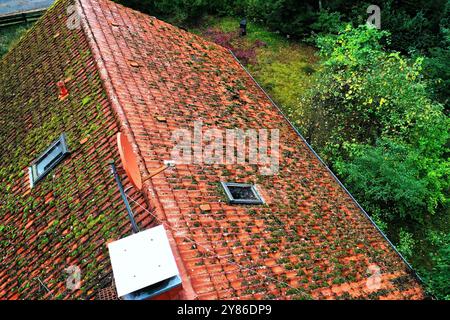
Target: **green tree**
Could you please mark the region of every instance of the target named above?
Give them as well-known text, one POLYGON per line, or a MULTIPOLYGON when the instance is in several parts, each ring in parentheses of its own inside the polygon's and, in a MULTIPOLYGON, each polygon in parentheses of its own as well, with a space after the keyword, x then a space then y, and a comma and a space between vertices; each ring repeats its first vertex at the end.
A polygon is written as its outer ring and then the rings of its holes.
MULTIPOLYGON (((205 14, 211 7, 210 1, 206 0, 117 0, 115 1, 146 13, 168 21, 172 23, 182 25, 192 23, 205 14)), ((217 3, 217 0, 212 2, 217 3)))
POLYGON ((387 138, 378 140, 375 146, 365 145, 355 146, 350 157, 345 160, 339 160, 334 165, 340 176, 344 178, 351 190, 369 212, 378 214, 386 221, 396 221, 403 219, 411 218, 423 223, 427 214, 434 214, 439 203, 443 204, 447 202, 445 193, 448 187, 447 181, 449 168, 448 163, 439 159, 426 159, 417 148, 400 142, 395 142, 387 138))
POLYGON ((423 57, 411 61, 397 53, 384 51, 382 43, 389 43, 389 33, 362 26, 354 28, 349 25, 337 35, 324 35, 317 40, 324 63, 317 75, 318 83, 302 101, 298 109, 297 119, 307 138, 325 159, 336 169, 353 191, 369 210, 389 219, 413 218, 420 222, 429 214, 434 214, 439 205, 445 205, 447 201, 449 164, 446 144, 449 138, 449 121, 442 111, 442 106, 429 99, 427 83, 423 80, 422 71, 423 57))
POLYGON ((398 52, 390 52, 386 48, 390 43, 389 33, 364 26, 354 28, 349 25, 336 35, 321 35, 317 42, 323 62, 317 74, 317 83, 300 102, 300 106, 291 111, 308 139, 319 153, 334 169, 352 193, 375 220, 383 223, 383 228, 398 245, 399 250, 414 262, 430 289, 440 298, 449 298, 449 249, 448 228, 449 214, 448 205, 450 161, 448 149, 450 121, 443 111, 443 106, 430 98, 430 87, 423 75, 423 57, 417 56, 413 59, 406 58, 398 52), (446 240, 437 245, 431 244, 426 234, 434 230, 442 230, 446 240), (433 221, 443 221, 444 225, 435 226, 433 221))
POLYGON ((422 267, 420 271, 430 290, 435 294, 438 299, 450 300, 450 235, 448 232, 447 234, 437 235, 433 235, 434 241, 438 248, 437 252, 432 255, 433 267, 429 270, 423 268, 422 267))
POLYGON ((450 112, 449 98, 450 96, 450 29, 442 28, 441 32, 444 36, 441 45, 436 47, 430 48, 428 57, 425 60, 424 66, 425 74, 432 83, 433 90, 432 95, 436 100, 444 104, 447 116, 450 112))

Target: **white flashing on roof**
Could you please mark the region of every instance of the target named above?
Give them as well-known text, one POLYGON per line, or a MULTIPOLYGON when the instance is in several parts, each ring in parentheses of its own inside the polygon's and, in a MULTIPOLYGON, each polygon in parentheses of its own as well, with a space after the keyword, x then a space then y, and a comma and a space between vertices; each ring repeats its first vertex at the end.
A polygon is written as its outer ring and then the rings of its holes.
POLYGON ((117 291, 119 298, 175 276, 179 274, 169 243, 164 227, 162 225, 138 233, 108 244, 109 252, 117 291))

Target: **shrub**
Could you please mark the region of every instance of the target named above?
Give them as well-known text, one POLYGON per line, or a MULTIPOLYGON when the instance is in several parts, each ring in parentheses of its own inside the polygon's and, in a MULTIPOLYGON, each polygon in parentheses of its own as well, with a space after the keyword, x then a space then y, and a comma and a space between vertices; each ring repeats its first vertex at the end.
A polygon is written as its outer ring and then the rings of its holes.
POLYGON ((399 235, 399 243, 397 246, 397 248, 402 254, 405 258, 411 258, 414 252, 415 241, 414 240, 412 234, 402 229, 401 228, 399 235))
POLYGON ((450 233, 438 235, 438 243, 435 244, 439 246, 438 247, 437 253, 432 255, 433 267, 432 265, 431 271, 425 268, 421 268, 420 272, 428 287, 435 295, 439 299, 450 300, 450 233))
POLYGON ((421 76, 423 58, 411 61, 394 52, 383 51, 382 39, 388 37, 388 33, 362 26, 355 28, 349 26, 337 35, 327 35, 319 38, 318 42, 324 62, 322 68, 317 75, 318 82, 298 108, 302 114, 296 118, 307 138, 319 152, 339 173, 351 190, 369 211, 373 211, 385 218, 394 219, 413 218, 420 222, 429 214, 434 214, 439 206, 447 203, 449 163, 445 156, 448 151, 446 144, 449 138, 449 119, 443 114, 441 105, 432 102, 428 96, 427 85, 421 76))
POLYGON ((255 43, 251 45, 242 41, 239 36, 237 32, 224 32, 214 28, 210 28, 203 34, 207 37, 216 43, 226 48, 231 50, 239 60, 239 61, 245 65, 256 62, 256 49, 264 45, 264 43, 260 41, 255 41, 255 43))
POLYGON ((430 48, 429 55, 425 60, 424 66, 425 74, 432 83, 433 93, 432 97, 443 104, 444 104, 447 116, 450 111, 449 101, 450 93, 450 29, 445 29, 443 28, 441 32, 445 34, 444 39, 439 47, 430 48))
POLYGON ((342 17, 340 13, 336 12, 331 12, 327 10, 322 10, 319 14, 317 19, 318 20, 311 24, 311 28, 314 32, 326 34, 331 33, 337 33, 343 26, 342 17))

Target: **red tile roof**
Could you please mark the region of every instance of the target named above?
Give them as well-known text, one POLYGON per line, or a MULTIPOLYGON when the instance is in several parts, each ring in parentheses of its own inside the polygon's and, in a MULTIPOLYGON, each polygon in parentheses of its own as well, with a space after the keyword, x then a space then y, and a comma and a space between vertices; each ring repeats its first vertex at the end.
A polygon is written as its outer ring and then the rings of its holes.
MULTIPOLYGON (((0 194, 0 299, 57 299, 92 298, 107 279, 110 285, 111 268, 106 244, 130 233, 130 226, 114 180, 109 171, 107 162, 109 158, 119 159, 119 154, 116 146, 116 135, 120 125, 106 95, 87 40, 82 29, 69 30, 66 26, 66 10, 71 1, 59 1, 0 62, 0 194), (48 176, 30 190, 28 167, 62 132, 66 132, 71 155, 48 176), (82 290, 71 291, 66 288, 67 274, 64 269, 72 265, 80 266, 82 273, 82 290), (66 78, 69 96, 61 102, 57 82, 66 78)), ((153 219, 136 203, 133 207, 139 224, 143 229, 152 225, 153 219)), ((133 198, 141 205, 146 205, 144 197, 134 190, 130 190, 133 198)))
POLYGON ((162 160, 169 159, 173 144, 170 140, 171 133, 179 127, 192 128, 194 120, 202 120, 205 128, 232 128, 238 126, 242 129, 280 128, 282 156, 280 174, 270 177, 261 177, 254 166, 196 165, 184 165, 152 179, 146 187, 159 215, 174 231, 177 255, 180 255, 196 295, 201 298, 295 297, 304 293, 316 298, 339 297, 346 291, 352 297, 368 297, 370 293, 366 286, 367 268, 371 263, 379 265, 384 276, 381 296, 394 296, 400 298, 420 298, 424 294, 416 281, 407 274, 406 266, 301 139, 228 51, 205 40, 156 19, 128 9, 106 0, 81 0, 87 27, 95 40, 99 56, 104 63, 113 91, 129 125, 128 132, 136 144, 145 171, 151 171, 160 165, 162 160), (227 205, 217 191, 217 182, 226 180, 258 183, 269 203, 268 207, 251 208, 227 205), (389 279, 402 277, 410 290, 400 290, 389 279), (229 88, 238 88, 238 84, 244 87, 239 90, 238 106, 229 88), (199 208, 207 202, 213 210, 206 213, 199 208), (194 246, 185 240, 186 235, 200 245, 194 246), (157 122, 155 116, 164 116, 168 122, 157 122), (200 244, 209 249, 210 254, 201 249, 200 244))
MULTIPOLYGON (((174 143, 171 139, 173 131, 179 128, 192 129, 196 120, 202 120, 204 129, 280 129, 280 172, 272 176, 262 176, 256 165, 180 164, 146 181, 143 194, 157 218, 166 225, 173 251, 183 279, 183 293, 173 298, 208 299, 314 298, 319 299, 356 298, 419 299, 424 297, 422 286, 410 273, 407 266, 364 214, 356 203, 303 141, 270 100, 226 49, 161 21, 106 0, 76 0, 82 19, 82 29, 92 54, 87 56, 89 66, 94 60, 108 101, 118 120, 121 131, 127 135, 134 146, 143 175, 161 166, 164 160, 170 159, 174 143), (255 182, 268 205, 258 206, 228 205, 220 190, 219 181, 255 182), (381 274, 381 286, 374 290, 367 286, 372 265, 379 266, 381 274), (210 210, 204 210, 207 203, 210 210)), ((103 248, 106 244, 101 239, 95 240, 95 233, 89 233, 86 239, 60 244, 61 252, 73 244, 94 242, 103 248)), ((76 47, 53 58, 57 61, 79 59, 70 52, 80 50, 76 47)), ((10 284, 0 286, 0 297, 13 297, 8 292, 10 284)), ((0 273, 0 279, 13 279, 10 267, 0 273)), ((32 221, 21 219, 16 225, 31 229, 32 221)), ((110 143, 106 145, 113 153, 108 155, 117 159, 117 153, 110 143)), ((86 72, 81 66, 77 76, 84 78, 86 72)), ((142 212, 142 219, 150 219, 150 213, 142 212)), ((88 141, 96 142, 99 137, 92 137, 88 141)), ((56 33, 61 26, 55 26, 52 32, 56 33)), ((43 19, 48 23, 52 14, 43 19)), ((122 214, 123 223, 128 222, 122 214)))

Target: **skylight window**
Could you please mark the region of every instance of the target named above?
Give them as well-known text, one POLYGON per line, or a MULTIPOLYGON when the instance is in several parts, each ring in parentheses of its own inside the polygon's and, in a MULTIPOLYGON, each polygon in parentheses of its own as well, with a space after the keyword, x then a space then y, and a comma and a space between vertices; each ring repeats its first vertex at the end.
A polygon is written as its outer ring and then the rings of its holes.
POLYGON ((59 139, 52 143, 52 145, 46 150, 43 153, 38 159, 33 162, 29 168, 31 187, 32 187, 39 181, 43 178, 57 165, 70 153, 67 147, 66 138, 65 134, 62 134, 59 139))
POLYGON ((230 204, 263 204, 264 202, 256 189, 254 185, 250 184, 232 183, 226 182, 221 182, 223 188, 228 198, 230 204))

